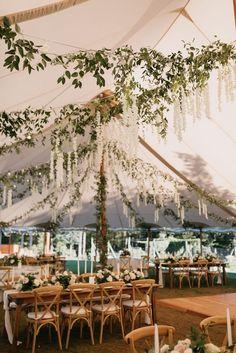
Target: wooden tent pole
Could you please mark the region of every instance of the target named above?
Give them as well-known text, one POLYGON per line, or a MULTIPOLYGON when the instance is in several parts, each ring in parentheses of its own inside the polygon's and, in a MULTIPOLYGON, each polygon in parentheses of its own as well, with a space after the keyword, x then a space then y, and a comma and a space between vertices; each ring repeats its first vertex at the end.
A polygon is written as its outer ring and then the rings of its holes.
MULTIPOLYGON (((198 185, 194 183, 181 173, 174 167, 168 162, 155 150, 140 136, 139 137, 139 141, 142 146, 151 153, 154 157, 160 161, 168 168, 173 172, 181 179, 191 187, 194 189, 199 189, 198 185)), ((213 203, 229 215, 235 218, 236 220, 236 214, 231 210, 225 206, 220 204, 220 202, 216 200, 213 203)), ((205 190, 201 190, 204 192, 202 193, 206 193, 205 190)))
POLYGON ((235 28, 236 26, 236 0, 233 0, 234 16, 235 24, 235 28))

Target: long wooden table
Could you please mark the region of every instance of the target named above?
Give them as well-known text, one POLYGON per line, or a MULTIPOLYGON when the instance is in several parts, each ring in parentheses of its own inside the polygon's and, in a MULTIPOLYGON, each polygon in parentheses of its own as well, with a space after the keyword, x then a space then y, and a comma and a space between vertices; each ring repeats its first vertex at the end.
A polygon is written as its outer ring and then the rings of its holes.
MULTIPOLYGON (((172 290, 173 286, 173 274, 174 270, 182 266, 177 262, 172 262, 174 263, 169 262, 167 263, 155 263, 156 283, 159 283, 159 274, 160 264, 162 265, 162 269, 166 269, 168 270, 169 280, 169 286, 172 290)), ((222 262, 219 263, 215 262, 208 262, 207 267, 208 265, 208 269, 209 269, 218 265, 220 265, 222 269, 222 275, 223 285, 225 285, 227 281, 226 267, 226 263, 222 262)), ((191 262, 188 267, 192 268, 196 268, 198 267, 198 263, 196 262, 191 262)))
POLYGON ((229 307, 231 312, 232 316, 236 316, 236 293, 224 293, 226 294, 211 295, 203 296, 187 297, 173 298, 157 299, 157 306, 163 306, 171 308, 187 313, 195 314, 203 317, 207 317, 211 316, 218 315, 226 316, 226 308, 229 307))
MULTIPOLYGON (((19 329, 21 317, 22 309, 24 305, 30 304, 34 303, 34 296, 32 292, 16 292, 8 295, 9 301, 16 303, 15 322, 14 321, 13 337, 12 352, 16 352, 17 350, 17 341, 19 341, 19 329)), ((153 291, 151 300, 152 300, 153 319, 154 323, 157 323, 157 310, 156 312, 157 304, 157 290, 159 286, 156 283, 153 287, 153 291)), ((64 290, 61 294, 61 300, 69 299, 69 291, 64 290)), ((132 293, 132 286, 131 286, 126 285, 123 290, 123 293, 130 294, 132 293)), ((94 295, 95 297, 100 295, 100 290, 99 288, 95 290, 94 295)))

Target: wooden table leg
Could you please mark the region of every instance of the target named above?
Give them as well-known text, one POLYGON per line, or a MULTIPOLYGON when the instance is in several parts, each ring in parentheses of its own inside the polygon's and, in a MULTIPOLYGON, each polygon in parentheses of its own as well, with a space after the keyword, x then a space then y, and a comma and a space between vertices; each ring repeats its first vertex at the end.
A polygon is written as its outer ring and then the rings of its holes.
POLYGON ((226 285, 227 281, 226 269, 226 265, 224 264, 222 265, 223 273, 223 285, 226 285))
POLYGON ((19 336, 19 328, 21 316, 22 304, 17 304, 16 308, 15 317, 15 322, 14 326, 13 337, 12 352, 15 353, 17 352, 17 344, 19 336))
POLYGON ((157 311, 158 303, 157 305, 158 295, 157 297, 158 292, 158 288, 156 287, 153 288, 152 297, 152 310, 153 320, 153 324, 158 323, 157 318, 157 313, 158 309, 157 311))
POLYGON ((171 265, 169 268, 169 278, 170 284, 169 285, 171 290, 173 287, 173 271, 171 265))
POLYGON ((159 263, 156 263, 155 266, 155 280, 156 284, 159 284, 159 263))

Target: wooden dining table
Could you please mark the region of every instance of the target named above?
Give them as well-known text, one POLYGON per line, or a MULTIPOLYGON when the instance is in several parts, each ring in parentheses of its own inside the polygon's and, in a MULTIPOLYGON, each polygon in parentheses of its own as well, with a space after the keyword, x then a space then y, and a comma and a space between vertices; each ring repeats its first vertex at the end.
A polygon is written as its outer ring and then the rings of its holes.
MULTIPOLYGON (((155 266, 156 283, 159 283, 159 278, 160 264, 162 268, 162 269, 168 271, 169 282, 169 286, 171 290, 173 287, 173 274, 176 268, 177 269, 181 267, 181 265, 177 262, 161 262, 163 263, 157 262, 156 261, 155 266)), ((213 267, 220 266, 222 269, 222 279, 223 285, 226 285, 227 281, 226 267, 226 263, 224 262, 208 262, 207 266, 209 270, 213 267)), ((198 263, 196 262, 192 262, 187 266, 191 269, 198 268, 198 263)))
MULTIPOLYGON (((17 352, 17 343, 19 340, 19 330, 22 311, 23 307, 34 303, 34 295, 32 291, 22 292, 22 291, 7 294, 9 302, 14 302, 16 305, 15 314, 15 318, 13 332, 13 343, 11 349, 13 353, 17 352)), ((157 323, 157 301, 158 299, 157 294, 159 286, 160 285, 154 284, 153 288, 151 301, 152 303, 152 309, 153 319, 154 323, 157 323)), ((69 290, 63 290, 61 294, 61 300, 62 302, 69 299, 69 290)), ((132 294, 132 285, 125 285, 123 289, 123 293, 128 294, 132 294)), ((95 289, 94 296, 97 297, 101 295, 101 291, 99 287, 95 289)), ((82 293, 79 295, 86 295, 86 293, 82 293)))

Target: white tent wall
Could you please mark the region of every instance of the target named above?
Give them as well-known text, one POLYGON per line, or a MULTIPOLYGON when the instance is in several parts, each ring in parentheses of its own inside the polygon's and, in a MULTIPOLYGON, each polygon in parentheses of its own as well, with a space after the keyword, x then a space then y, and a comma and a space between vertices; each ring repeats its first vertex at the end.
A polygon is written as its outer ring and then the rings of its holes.
MULTIPOLYGON (((135 48, 148 47, 157 49, 166 54, 183 49, 183 41, 188 42, 194 41, 194 46, 205 45, 217 38, 228 43, 235 40, 234 2, 230 0, 119 0, 88 0, 62 11, 23 22, 20 25, 24 37, 44 46, 45 52, 60 54, 81 49, 97 49, 105 47, 113 49, 128 44, 135 48)), ((236 169, 234 160, 236 137, 235 121, 236 101, 228 103, 223 96, 221 111, 218 110, 217 82, 216 73, 213 73, 210 83, 210 106, 211 116, 204 116, 193 124, 191 116, 187 117, 187 127, 183 135, 183 140, 179 141, 173 130, 173 107, 168 114, 169 126, 166 142, 160 140, 152 129, 145 127, 140 127, 140 136, 172 165, 189 179, 204 189, 223 199, 234 199, 236 194, 236 169)), ((9 73, 1 64, 0 73, 1 96, 0 109, 10 111, 24 109, 29 106, 40 108, 49 106, 60 107, 69 103, 85 103, 102 91, 96 85, 92 77, 86 78, 82 89, 75 89, 69 85, 61 86, 56 83, 61 71, 58 67, 48 67, 42 72, 34 72, 29 75, 23 71, 9 73)), ((48 139, 44 147, 38 143, 35 149, 23 148, 21 154, 9 154, 0 157, 0 174, 50 161, 50 147, 48 139)), ((0 6, 0 16, 55 3, 59 1, 25 0, 2 0, 0 6)), ((123 214, 121 205, 115 193, 108 201, 108 223, 114 227, 127 226, 127 219, 123 214)), ((29 209, 36 201, 35 194, 0 212, 0 221, 9 221, 22 214, 23 209, 29 209)), ((88 191, 84 198, 78 217, 73 216, 73 225, 82 225, 95 222, 94 208, 90 203, 88 191)), ((18 223, 32 225, 51 219, 51 211, 46 207, 19 221, 18 223)), ((139 146, 139 157, 174 175, 144 147, 139 146)), ((153 222, 153 207, 142 205, 140 213, 147 222, 153 222)), ((159 223, 164 226, 177 226, 174 220, 161 214, 159 223)), ((214 205, 212 210, 226 219, 229 215, 214 205)), ((200 220, 196 209, 188 213, 188 219, 200 220)), ((106 88, 113 88, 111 77, 107 75, 106 88)), ((60 206, 67 200, 68 194, 61 198, 60 206)), ((207 220, 210 225, 218 225, 220 222, 207 220)), ((1 42, 0 54, 7 50, 1 42)), ((64 221, 64 225, 68 225, 71 221, 67 216, 64 221)), ((1 137, 0 145, 7 140, 1 137)), ((198 196, 193 195, 194 203, 198 196)), ((129 192, 132 196, 132 185, 129 192)), ((49 139, 50 128, 47 133, 49 139)))

